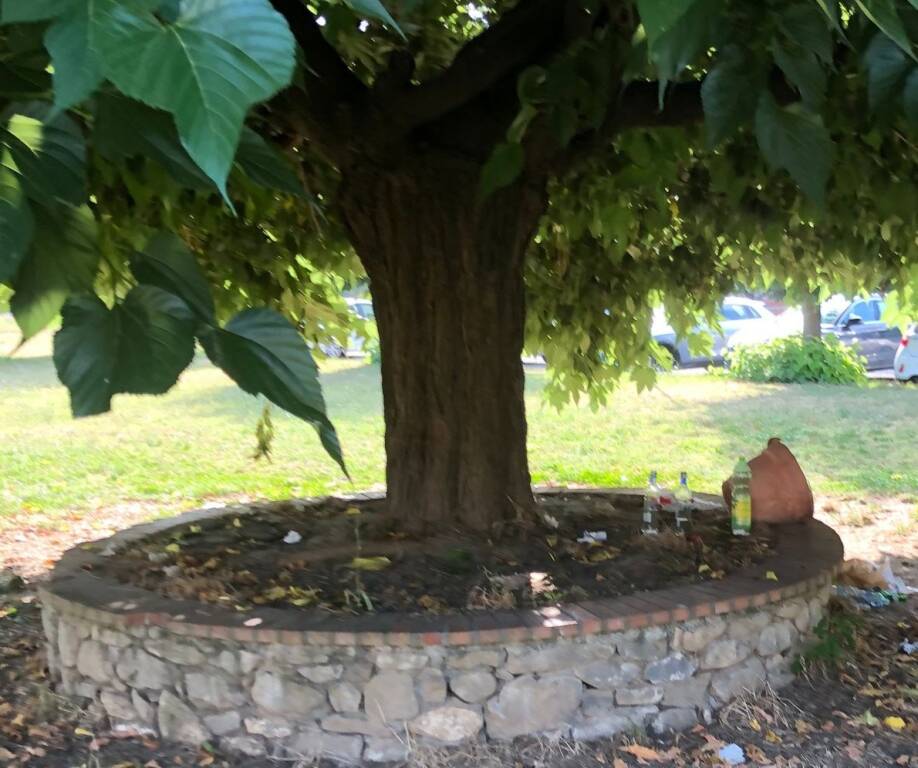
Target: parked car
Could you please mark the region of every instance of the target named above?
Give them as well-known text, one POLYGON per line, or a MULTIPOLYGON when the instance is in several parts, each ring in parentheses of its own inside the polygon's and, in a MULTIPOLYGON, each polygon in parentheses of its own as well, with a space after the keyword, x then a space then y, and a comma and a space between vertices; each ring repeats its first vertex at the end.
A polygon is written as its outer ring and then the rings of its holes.
POLYGON ((894 373, 897 380, 904 381, 910 381, 918 383, 918 324, 914 324, 901 339, 894 361, 894 373))
MULTIPOLYGON (((329 357, 361 357, 365 356, 364 345, 367 339, 353 330, 348 337, 348 343, 346 348, 336 342, 320 344, 320 349, 329 357)), ((350 311, 362 320, 369 322, 375 322, 375 316, 372 301, 368 299, 347 297, 345 300, 350 311)))
POLYGON ((741 346, 754 346, 772 341, 776 339, 802 334, 803 324, 803 312, 798 308, 789 308, 767 322, 752 324, 740 329, 730 337, 727 343, 727 352, 741 346))
POLYGON ((823 335, 835 335, 843 344, 851 346, 857 345, 860 353, 866 360, 866 367, 870 370, 892 367, 902 336, 898 327, 889 325, 881 319, 886 302, 878 294, 863 298, 855 298, 834 322, 822 324, 823 335))
MULTIPOLYGON (((749 325, 736 332, 728 341, 728 351, 740 346, 752 346, 766 343, 776 339, 799 335, 803 332, 804 318, 802 309, 798 307, 790 307, 779 314, 775 314, 772 321, 749 325)), ((849 299, 836 295, 821 303, 821 314, 824 325, 832 323, 850 303, 849 299)))
POLYGON ((675 365, 680 366, 722 361, 728 340, 741 329, 756 325, 772 324, 774 317, 762 301, 738 297, 726 297, 719 308, 720 332, 715 331, 705 323, 700 324, 694 328, 694 332, 709 333, 712 337, 712 349, 710 355, 694 354, 690 351, 686 340, 678 337, 675 331, 670 325, 661 311, 655 313, 652 331, 653 339, 671 354, 675 365))

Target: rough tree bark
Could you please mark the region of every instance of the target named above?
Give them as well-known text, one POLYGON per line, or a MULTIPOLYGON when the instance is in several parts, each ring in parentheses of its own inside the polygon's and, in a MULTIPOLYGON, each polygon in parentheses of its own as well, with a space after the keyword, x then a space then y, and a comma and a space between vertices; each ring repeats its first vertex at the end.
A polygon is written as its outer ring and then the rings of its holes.
POLYGON ((525 317, 523 271, 524 254, 545 205, 544 184, 515 184, 479 204, 477 193, 481 165, 438 151, 429 151, 390 169, 364 164, 344 175, 338 205, 355 247, 369 274, 380 339, 387 456, 387 492, 389 507, 405 529, 422 532, 457 527, 486 532, 532 504, 526 449, 526 428, 521 357, 525 317))
MULTIPOLYGON (((276 140, 306 139, 341 172, 337 211, 370 278, 381 344, 389 505, 404 528, 427 532, 457 526, 485 532, 532 504, 527 459, 521 356, 525 318, 523 272, 524 254, 546 205, 547 179, 627 128, 697 122, 702 114, 699 82, 670 85, 665 106, 660 109, 658 83, 642 82, 614 88, 600 129, 588 128, 562 149, 546 123, 533 122, 525 138, 526 170, 521 179, 479 205, 476 193, 483 164, 518 114, 517 82, 521 73, 533 66, 547 66, 559 53, 602 30, 619 37, 623 52, 630 51, 636 20, 629 4, 613 4, 599 12, 587 12, 582 3, 565 0, 521 0, 462 48, 444 71, 417 84, 412 52, 395 51, 371 85, 359 80, 324 36, 314 15, 301 0, 270 0, 290 24, 306 58, 302 85, 277 96, 275 114, 287 115, 289 126, 276 140)), ((616 66, 623 69, 628 56, 621 55, 616 66)), ((619 70, 610 74, 613 83, 622 78, 619 70)))

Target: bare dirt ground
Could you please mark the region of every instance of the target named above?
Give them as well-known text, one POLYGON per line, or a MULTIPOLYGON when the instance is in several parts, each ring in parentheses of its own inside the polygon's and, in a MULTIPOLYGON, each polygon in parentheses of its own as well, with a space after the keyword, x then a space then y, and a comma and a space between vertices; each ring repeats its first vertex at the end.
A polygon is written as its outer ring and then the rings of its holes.
MULTIPOLYGON (((747 765, 780 768, 918 768, 918 654, 907 655, 898 648, 903 640, 918 641, 918 597, 907 602, 854 616, 855 648, 836 663, 813 663, 796 682, 778 694, 770 691, 749 697, 723 710, 715 722, 663 741, 637 735, 615 742, 582 743, 530 740, 507 745, 479 745, 459 750, 414 750, 406 763, 413 768, 604 768, 724 766, 717 754, 724 745, 734 743, 743 748, 747 765)), ((63 550, 78 542, 102 536, 155 515, 158 510, 142 504, 126 504, 49 529, 39 517, 21 519, 0 529, 0 569, 12 567, 30 582, 25 591, 0 598, 0 765, 105 768, 188 766, 231 768, 292 764, 290 760, 236 759, 206 749, 194 750, 140 737, 115 737, 91 704, 81 706, 57 696, 47 678, 38 606, 33 587, 63 550)), ((819 518, 834 526, 843 538, 848 556, 876 562, 889 556, 893 571, 907 582, 918 587, 918 502, 913 498, 832 498, 819 499, 819 518)))

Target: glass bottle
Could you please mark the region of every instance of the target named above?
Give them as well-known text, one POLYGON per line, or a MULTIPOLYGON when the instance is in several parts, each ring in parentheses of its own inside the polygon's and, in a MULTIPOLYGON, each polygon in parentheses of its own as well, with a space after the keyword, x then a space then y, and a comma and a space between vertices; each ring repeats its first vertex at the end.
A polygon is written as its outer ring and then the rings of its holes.
POLYGON ((752 521, 750 488, 751 478, 751 470, 745 458, 741 457, 734 468, 732 479, 731 510, 731 521, 733 534, 739 536, 749 535, 752 521))
POLYGON ((653 535, 658 533, 657 520, 660 502, 660 496, 661 490, 657 482, 657 471, 650 471, 649 482, 644 494, 642 524, 641 530, 643 534, 653 535))
POLYGON ((677 488, 674 493, 675 503, 674 508, 676 530, 683 533, 691 523, 691 514, 692 494, 687 483, 687 472, 680 472, 680 480, 677 488))

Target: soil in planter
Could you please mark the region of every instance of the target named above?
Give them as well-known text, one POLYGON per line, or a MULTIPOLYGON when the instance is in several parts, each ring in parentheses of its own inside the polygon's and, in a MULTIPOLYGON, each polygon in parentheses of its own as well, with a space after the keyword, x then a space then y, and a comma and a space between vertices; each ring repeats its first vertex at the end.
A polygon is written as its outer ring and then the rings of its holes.
POLYGON ((380 502, 353 503, 331 498, 315 506, 290 501, 261 506, 257 514, 226 517, 170 530, 131 545, 106 561, 106 574, 170 597, 216 603, 244 611, 260 605, 312 611, 319 609, 334 612, 433 612, 529 607, 589 598, 622 596, 633 592, 720 579, 735 569, 762 561, 773 547, 770 527, 757 528, 752 536, 741 538, 731 535, 728 516, 721 510, 694 511, 690 532, 682 535, 665 526, 659 536, 640 535, 640 496, 561 493, 539 497, 537 521, 526 520, 493 541, 450 533, 434 539, 412 540, 399 533, 380 502), (605 531, 606 542, 578 542, 584 531, 605 531))

